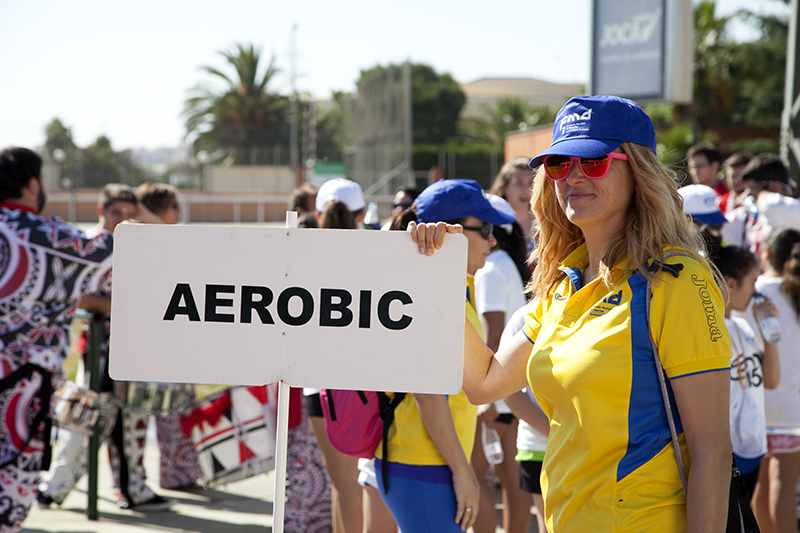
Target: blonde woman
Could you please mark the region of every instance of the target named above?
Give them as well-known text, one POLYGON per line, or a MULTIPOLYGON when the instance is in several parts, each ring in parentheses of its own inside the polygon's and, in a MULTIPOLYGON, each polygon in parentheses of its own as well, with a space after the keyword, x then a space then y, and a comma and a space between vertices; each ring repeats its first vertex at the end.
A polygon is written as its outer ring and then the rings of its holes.
MULTIPOLYGON (((533 184, 532 209, 539 228, 538 266, 531 283, 539 302, 526 319, 526 327, 494 355, 466 324, 464 390, 472 403, 486 403, 508 396, 528 384, 550 420, 550 438, 543 464, 542 483, 547 531, 617 531, 724 532, 730 482, 731 448, 728 424, 729 379, 731 344, 725 327, 723 299, 712 270, 695 251, 703 248, 697 233, 683 213, 675 179, 657 160, 654 128, 649 118, 635 103, 615 96, 573 97, 556 116, 551 147, 531 161, 531 167, 543 163, 533 184), (685 496, 662 398, 654 349, 665 374, 689 485, 685 496), (672 250, 689 255, 664 258, 672 250), (648 281, 653 283, 648 313, 648 281)), ((460 228, 440 223, 408 228, 422 253, 433 253, 446 232, 457 232, 460 228)))

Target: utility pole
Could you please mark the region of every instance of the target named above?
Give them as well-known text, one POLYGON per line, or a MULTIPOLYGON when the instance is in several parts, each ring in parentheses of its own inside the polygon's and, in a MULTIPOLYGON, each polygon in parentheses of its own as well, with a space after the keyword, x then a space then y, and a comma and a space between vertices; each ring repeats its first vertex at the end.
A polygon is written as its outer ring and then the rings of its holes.
POLYGON ((299 163, 298 150, 298 109, 296 83, 296 36, 297 24, 295 23, 292 28, 290 47, 290 79, 291 85, 290 108, 290 165, 292 170, 295 174, 296 186, 302 185, 302 170, 299 163))

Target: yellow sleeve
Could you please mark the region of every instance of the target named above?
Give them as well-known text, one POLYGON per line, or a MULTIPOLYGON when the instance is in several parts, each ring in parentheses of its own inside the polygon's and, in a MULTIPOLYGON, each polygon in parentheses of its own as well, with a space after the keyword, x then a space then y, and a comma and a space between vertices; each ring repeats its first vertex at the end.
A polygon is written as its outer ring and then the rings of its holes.
POLYGON ((724 299, 710 269, 693 258, 683 256, 668 258, 664 263, 685 265, 677 278, 666 272, 659 273, 660 283, 653 285, 650 320, 653 339, 658 349, 662 364, 668 377, 673 378, 691 374, 726 369, 730 369, 731 342, 724 320, 724 299))
POLYGON ((540 331, 543 317, 546 312, 545 305, 542 301, 537 301, 531 312, 528 313, 525 318, 525 325, 523 328, 523 332, 532 344, 534 344, 540 331))

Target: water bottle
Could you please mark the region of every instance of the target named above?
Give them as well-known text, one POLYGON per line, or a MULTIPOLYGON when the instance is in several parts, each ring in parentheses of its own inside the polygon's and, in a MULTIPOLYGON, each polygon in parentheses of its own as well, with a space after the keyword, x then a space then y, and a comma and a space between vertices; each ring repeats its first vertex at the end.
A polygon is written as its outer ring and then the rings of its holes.
POLYGON ((766 306, 766 300, 762 294, 756 293, 753 299, 753 306, 755 317, 759 325, 764 340, 769 343, 774 343, 780 340, 781 336, 781 327, 778 319, 773 310, 766 306))
POLYGON ((504 456, 500 438, 496 430, 492 426, 487 427, 485 423, 482 423, 482 443, 484 452, 488 463, 492 465, 496 465, 503 462, 504 456))
POLYGON ((368 229, 380 230, 380 222, 378 214, 378 207, 377 203, 373 202, 369 202, 367 212, 363 221, 364 226, 368 229))

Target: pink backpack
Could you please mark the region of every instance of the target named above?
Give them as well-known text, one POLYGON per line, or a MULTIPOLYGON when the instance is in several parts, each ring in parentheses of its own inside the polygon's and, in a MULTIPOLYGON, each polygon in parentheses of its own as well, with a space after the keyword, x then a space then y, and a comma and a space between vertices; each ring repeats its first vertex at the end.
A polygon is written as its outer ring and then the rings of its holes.
POLYGON ((407 393, 395 393, 391 401, 385 392, 328 389, 320 389, 320 399, 328 438, 333 446, 339 451, 348 456, 371 459, 379 443, 383 440, 383 471, 386 489, 388 491, 385 468, 388 460, 388 430, 394 420, 394 410, 405 397, 407 393))

